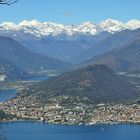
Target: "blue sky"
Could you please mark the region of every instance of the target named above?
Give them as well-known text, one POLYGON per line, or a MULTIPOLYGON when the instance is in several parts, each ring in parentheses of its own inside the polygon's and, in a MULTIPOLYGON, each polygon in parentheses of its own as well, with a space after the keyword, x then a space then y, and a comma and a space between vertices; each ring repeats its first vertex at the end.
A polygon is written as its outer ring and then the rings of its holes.
POLYGON ((0 23, 4 22, 5 21, 19 22, 25 19, 28 20, 36 19, 40 21, 49 21, 66 24, 78 24, 82 22, 89 21, 97 23, 108 18, 111 18, 121 20, 125 22, 133 18, 140 19, 140 0, 19 0, 19 2, 10 6, 0 6, 0 23))

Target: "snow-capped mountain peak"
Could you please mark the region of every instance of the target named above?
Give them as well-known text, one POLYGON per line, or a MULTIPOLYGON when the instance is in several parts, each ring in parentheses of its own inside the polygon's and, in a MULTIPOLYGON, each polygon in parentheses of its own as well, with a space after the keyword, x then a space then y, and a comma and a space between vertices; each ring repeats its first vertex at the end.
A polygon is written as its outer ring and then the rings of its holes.
POLYGON ((95 27, 97 25, 89 21, 86 22, 83 22, 79 25, 82 26, 91 27, 95 27))
POLYGON ((128 28, 133 30, 136 29, 140 28, 140 20, 134 19, 133 20, 129 20, 131 21, 127 22, 126 26, 127 24, 128 28))
POLYGON ((112 33, 124 30, 127 28, 125 24, 125 23, 122 22, 118 20, 110 19, 108 19, 100 23, 100 27, 105 31, 112 33))
POLYGON ((2 28, 6 30, 16 30, 18 27, 15 23, 11 22, 2 22, 4 23, 0 24, 0 28, 2 28))
POLYGON ((30 20, 32 21, 24 20, 17 25, 19 26, 38 26, 42 24, 42 23, 36 20, 30 20))
POLYGON ((126 29, 132 30, 140 28, 140 21, 135 19, 128 21, 130 22, 124 23, 118 20, 111 19, 107 19, 99 24, 95 24, 91 22, 84 22, 78 25, 67 25, 59 24, 51 22, 40 22, 36 20, 30 20, 32 21, 25 20, 17 24, 10 22, 5 22, 2 24, 0 24, 0 35, 4 35, 9 36, 14 34, 16 36, 20 36, 20 38, 27 38, 27 33, 29 38, 29 35, 31 39, 33 36, 39 38, 51 36, 55 37, 60 36, 72 37, 72 36, 76 35, 76 38, 79 34, 79 36, 84 35, 96 35, 104 31, 114 34, 114 33, 119 32, 126 29))
POLYGON ((88 21, 89 22, 84 22, 79 25, 77 25, 78 32, 81 32, 85 34, 90 34, 95 35, 101 30, 97 27, 99 26, 93 23, 88 21))

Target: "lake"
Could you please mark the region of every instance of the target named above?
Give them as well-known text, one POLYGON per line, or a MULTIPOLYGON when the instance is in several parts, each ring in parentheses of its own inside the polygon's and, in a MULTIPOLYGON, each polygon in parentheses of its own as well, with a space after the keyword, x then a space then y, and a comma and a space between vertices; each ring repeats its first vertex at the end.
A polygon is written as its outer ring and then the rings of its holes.
MULTIPOLYGON (((7 89, 5 90, 0 90, 0 102, 4 102, 13 97, 16 96, 17 91, 15 90, 17 89, 7 89)), ((37 77, 32 77, 24 79, 24 80, 29 81, 39 81, 46 80, 50 77, 46 76, 39 76, 37 77)))
POLYGON ((105 125, 85 126, 64 126, 50 125, 39 122, 12 122, 10 123, 0 123, 0 133, 1 137, 0 140, 2 139, 11 140, 140 140, 140 125, 114 125, 105 125))
POLYGON ((41 81, 49 79, 49 76, 35 76, 37 77, 32 77, 26 78, 23 80, 28 81, 41 81))
POLYGON ((15 96, 17 92, 16 91, 15 89, 9 89, 5 90, 0 90, 0 102, 2 102, 6 101, 11 98, 15 96))

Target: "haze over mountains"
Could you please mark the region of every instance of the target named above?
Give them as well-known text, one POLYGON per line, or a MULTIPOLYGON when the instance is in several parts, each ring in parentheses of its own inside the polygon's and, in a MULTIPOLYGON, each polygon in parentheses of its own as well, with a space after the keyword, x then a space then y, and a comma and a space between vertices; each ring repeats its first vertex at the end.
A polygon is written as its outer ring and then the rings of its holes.
POLYGON ((140 38, 135 41, 134 41, 128 45, 127 45, 123 47, 117 48, 111 51, 101 55, 94 57, 91 59, 87 61, 86 61, 80 65, 83 66, 93 64, 104 64, 108 66, 114 70, 120 72, 129 72, 140 71, 140 38))
POLYGON ((12 39, 4 37, 0 37, 0 50, 1 48, 0 54, 2 57, 12 62, 18 66, 19 67, 26 70, 27 71, 44 70, 46 69, 62 71, 66 69, 71 65, 62 61, 57 60, 44 56, 34 53, 30 51, 20 44, 12 39))
POLYGON ((52 71, 60 72, 65 71, 71 69, 72 65, 68 63, 62 61, 47 57, 48 56, 43 56, 39 54, 32 52, 26 48, 16 41, 10 38, 6 37, 0 37, 0 70, 1 76, 4 76, 6 80, 9 80, 22 79, 28 76, 27 72, 30 73, 35 73, 49 71, 49 70, 52 71))
POLYGON ((12 63, 9 61, 5 59, 0 56, 0 75, 1 79, 0 77, 1 80, 0 81, 8 80, 12 80, 23 79, 27 76, 27 73, 24 71, 20 69, 12 63))

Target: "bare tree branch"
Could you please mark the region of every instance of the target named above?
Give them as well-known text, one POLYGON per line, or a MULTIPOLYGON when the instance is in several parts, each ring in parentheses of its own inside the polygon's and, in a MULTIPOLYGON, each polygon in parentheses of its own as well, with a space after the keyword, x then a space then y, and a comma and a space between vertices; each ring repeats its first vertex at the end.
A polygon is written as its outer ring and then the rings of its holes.
POLYGON ((19 0, 0 0, 0 4, 5 5, 10 5, 17 2, 19 0))

